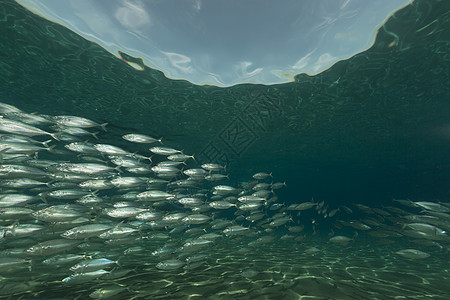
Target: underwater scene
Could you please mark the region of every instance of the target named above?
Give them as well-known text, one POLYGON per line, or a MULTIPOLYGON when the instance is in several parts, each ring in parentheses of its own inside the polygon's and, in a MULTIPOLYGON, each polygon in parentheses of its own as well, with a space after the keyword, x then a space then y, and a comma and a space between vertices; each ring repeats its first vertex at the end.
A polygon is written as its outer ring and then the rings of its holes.
POLYGON ((30 11, 16 1, 0 0, 0 299, 450 299, 450 1, 416 0, 392 14, 378 31, 373 46, 315 75, 298 74, 293 81, 279 84, 243 83, 225 87, 194 84, 187 80, 169 78, 162 72, 146 65, 142 58, 121 51, 115 56, 96 43, 30 11))

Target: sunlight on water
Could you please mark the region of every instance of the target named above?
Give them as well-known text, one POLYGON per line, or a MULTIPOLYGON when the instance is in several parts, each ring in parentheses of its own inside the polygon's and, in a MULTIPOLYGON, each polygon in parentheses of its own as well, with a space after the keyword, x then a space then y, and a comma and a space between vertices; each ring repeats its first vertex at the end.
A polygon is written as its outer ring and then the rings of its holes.
POLYGON ((142 58, 147 66, 163 71, 166 76, 172 79, 184 79, 199 85, 206 84, 220 86, 230 86, 242 83, 276 84, 294 81, 294 75, 302 73, 314 75, 327 69, 337 62, 348 58, 369 48, 373 45, 377 31, 390 15, 411 2, 411 0, 387 0, 381 1, 343 0, 297 1, 293 0, 273 1, 231 1, 227 0, 215 1, 121 1, 117 0, 103 1, 73 0, 69 1, 47 0, 43 1, 17 0, 21 5, 42 16, 65 26, 89 40, 94 41, 117 57, 119 51, 142 58))

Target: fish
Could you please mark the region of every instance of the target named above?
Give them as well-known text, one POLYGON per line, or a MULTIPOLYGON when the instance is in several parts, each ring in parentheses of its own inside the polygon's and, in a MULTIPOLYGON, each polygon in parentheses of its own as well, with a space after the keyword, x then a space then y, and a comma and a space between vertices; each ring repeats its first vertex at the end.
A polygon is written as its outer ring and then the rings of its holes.
POLYGON ((163 261, 162 261, 157 264, 156 263, 156 268, 160 269, 161 270, 173 270, 178 269, 184 266, 186 263, 177 259, 171 259, 163 261))
POLYGON ((10 120, 1 116, 0 117, 0 131, 8 133, 10 133, 27 136, 33 136, 48 135, 52 137, 53 139, 58 140, 58 139, 54 132, 53 134, 38 128, 18 121, 10 120))
POLYGON ((61 280, 64 284, 76 284, 88 282, 101 277, 111 272, 104 270, 97 270, 97 271, 82 273, 77 273, 67 277, 61 280))
POLYGON ((161 145, 162 143, 162 138, 157 139, 149 136, 147 135, 135 133, 129 133, 131 134, 126 134, 122 136, 123 139, 130 142, 137 143, 143 143, 145 144, 159 142, 161 145))
POLYGON ((97 224, 91 224, 78 226, 70 229, 61 234, 62 238, 73 239, 84 239, 98 236, 104 232, 111 229, 113 226, 105 224, 101 224, 95 223, 97 224))
POLYGON ((428 202, 423 201, 419 202, 413 202, 413 203, 415 206, 423 208, 430 211, 437 212, 449 213, 450 211, 450 207, 445 206, 438 203, 432 202, 428 202))
POLYGON ((182 154, 182 151, 167 147, 153 147, 149 149, 149 150, 155 154, 168 156, 171 155, 178 154, 182 154))
POLYGON ((97 271, 106 268, 110 267, 114 265, 119 265, 118 261, 113 261, 106 258, 99 258, 97 259, 86 260, 76 264, 71 267, 70 266, 70 271, 74 272, 75 273, 85 273, 97 271))
POLYGON ((273 177, 271 173, 259 172, 261 173, 257 173, 251 176, 254 177, 252 178, 259 180, 263 180, 269 177, 273 177))
POLYGON ((73 116, 63 115, 59 115, 61 116, 53 116, 52 119, 55 123, 62 126, 73 127, 87 128, 94 127, 100 127, 105 131, 106 131, 106 127, 108 124, 106 123, 100 124, 88 119, 83 117, 73 116))
POLYGON ((127 290, 127 288, 122 286, 114 285, 108 285, 110 286, 105 286, 98 289, 89 294, 89 297, 95 299, 105 299, 110 298, 119 294, 127 290))
POLYGON ((354 239, 344 236, 335 236, 329 239, 329 241, 333 243, 338 244, 342 246, 347 246, 349 242, 353 240, 354 239))
POLYGON ((395 252, 395 254, 397 254, 403 257, 411 259, 424 259, 430 257, 430 254, 427 253, 416 249, 403 249, 395 252))
POLYGON ((43 256, 47 256, 66 251, 72 249, 77 246, 81 242, 63 239, 53 239, 51 240, 43 241, 25 250, 26 253, 33 256, 36 255, 43 256))

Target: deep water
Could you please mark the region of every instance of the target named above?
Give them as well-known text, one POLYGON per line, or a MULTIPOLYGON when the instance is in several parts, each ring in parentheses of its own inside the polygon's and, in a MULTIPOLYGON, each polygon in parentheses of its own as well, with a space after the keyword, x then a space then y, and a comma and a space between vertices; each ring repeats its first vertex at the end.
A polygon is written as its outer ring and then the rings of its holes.
MULTIPOLYGON (((168 79, 160 72, 144 66, 140 60, 121 52, 122 60, 115 58, 97 45, 56 24, 51 23, 27 11, 13 1, 1 0, 0 5, 0 102, 14 105, 29 113, 82 116, 108 125, 101 141, 131 150, 121 136, 133 131, 163 138, 164 144, 194 155, 199 162, 214 162, 226 165, 233 183, 249 181, 255 172, 272 172, 277 181, 286 182, 287 186, 278 192, 279 201, 287 205, 308 201, 323 201, 331 208, 351 206, 355 215, 338 217, 342 220, 363 218, 367 216, 351 205, 360 204, 380 208, 392 205, 392 199, 409 199, 416 201, 450 202, 450 1, 417 0, 392 16, 380 30, 372 48, 336 65, 316 76, 297 75, 295 82, 279 85, 240 85, 228 88, 194 85, 186 81, 168 79), (144 71, 133 70, 125 61, 141 64, 144 71)), ((311 220, 316 218, 316 212, 306 212, 299 219, 306 224, 305 234, 309 237, 301 244, 291 240, 268 246, 269 251, 257 250, 240 254, 239 250, 252 239, 237 240, 233 245, 221 244, 211 256, 208 269, 198 276, 155 272, 153 266, 123 281, 142 293, 130 296, 145 298, 188 299, 186 295, 202 293, 189 284, 196 280, 205 281, 219 274, 230 275, 231 288, 227 290, 227 281, 217 281, 205 284, 203 296, 220 299, 255 297, 298 299, 299 295, 339 299, 390 299, 396 296, 408 299, 445 299, 448 294, 448 239, 443 243, 444 249, 433 248, 428 263, 424 260, 407 260, 392 253, 409 245, 403 236, 398 247, 378 244, 362 232, 348 250, 327 242, 334 221, 323 219, 318 235, 312 236, 311 220), (242 275, 238 262, 249 265, 244 269, 255 269, 258 273, 250 279, 242 275), (318 245, 328 249, 312 256, 303 251, 318 245), (155 284, 153 290, 144 284, 150 280, 155 284), (310 257, 318 258, 315 264, 310 257), (305 290, 298 286, 312 287, 305 290)), ((70 297, 53 284, 42 295, 48 298, 70 297)), ((87 295, 96 288, 73 286, 74 296, 87 295)), ((354 229, 344 230, 351 237, 354 229)))

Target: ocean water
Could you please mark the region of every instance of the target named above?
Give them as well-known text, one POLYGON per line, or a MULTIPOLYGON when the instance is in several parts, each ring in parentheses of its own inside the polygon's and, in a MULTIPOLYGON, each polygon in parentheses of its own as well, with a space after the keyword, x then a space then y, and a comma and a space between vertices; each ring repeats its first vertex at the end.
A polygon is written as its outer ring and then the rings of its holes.
MULTIPOLYGON (((42 261, 55 255, 28 255, 26 248, 57 238, 65 231, 50 222, 37 221, 29 215, 15 218, 2 217, 1 224, 4 235, 0 242, 0 297, 7 299, 88 299, 96 290, 105 289, 98 297, 113 299, 447 299, 450 292, 449 282, 450 176, 450 91, 448 82, 450 66, 450 2, 417 0, 392 16, 380 30, 373 47, 315 76, 298 75, 295 82, 279 85, 240 85, 227 88, 194 85, 186 81, 168 79, 159 71, 148 68, 137 58, 121 53, 122 59, 140 65, 144 70, 139 71, 65 28, 34 15, 12 1, 0 1, 0 102, 13 105, 27 113, 51 116, 69 115, 87 118, 99 124, 107 123, 106 132, 97 127, 88 130, 98 132, 98 140, 88 135, 89 142, 118 146, 130 152, 150 156, 147 146, 126 142, 121 135, 139 133, 163 139, 164 145, 194 156, 184 169, 210 162, 225 166, 230 179, 222 183, 248 193, 253 189, 246 186, 258 171, 274 175, 259 182, 285 182, 258 211, 263 218, 254 222, 244 219, 252 213, 236 208, 201 212, 211 218, 207 223, 191 225, 180 222, 163 226, 141 227, 131 236, 108 243, 97 237, 79 240, 81 244, 57 253, 84 255, 87 259, 108 258, 119 262, 105 268, 107 273, 79 283, 63 283, 63 279, 74 274, 68 269, 75 264, 45 265, 42 261), (228 220, 248 228, 244 234, 229 235, 211 226, 217 220, 228 220), (16 236, 12 230, 23 223, 45 226, 45 233, 24 237, 16 236), (189 250, 181 247, 205 233, 220 234, 213 243, 189 250), (11 268, 3 264, 7 258, 25 259, 11 268), (177 260, 172 268, 158 267, 159 262, 177 260), (291 205, 313 202, 309 209, 300 210, 291 205), (290 219, 280 226, 270 224, 280 217, 290 219), (420 250, 411 256, 399 251, 406 249, 420 250), (350 241, 329 240, 337 236, 346 236, 350 241), (203 231, 192 234, 185 230, 199 228, 203 231)), ((114 202, 106 199, 89 219, 89 223, 106 223, 118 228, 135 224, 132 218, 109 218, 103 214, 114 202)), ((52 139, 50 144, 61 152, 41 151, 38 159, 78 162, 82 158, 62 152, 65 142, 52 139)), ((139 203, 141 207, 167 215, 178 212, 190 213, 190 209, 173 203, 157 206, 139 203)), ((40 201, 17 206, 37 211, 49 205, 72 203, 75 199, 56 199, 40 201)), ((215 183, 203 181, 204 202, 210 204, 215 183)), ((24 188, 9 189, 2 185, 1 196, 19 192, 35 196, 38 192, 24 188)), ((111 189, 97 194, 110 199, 126 190, 111 189)), ((2 182, 15 177, 0 172, 2 182)), ((47 125, 39 127, 51 131, 47 125)))

